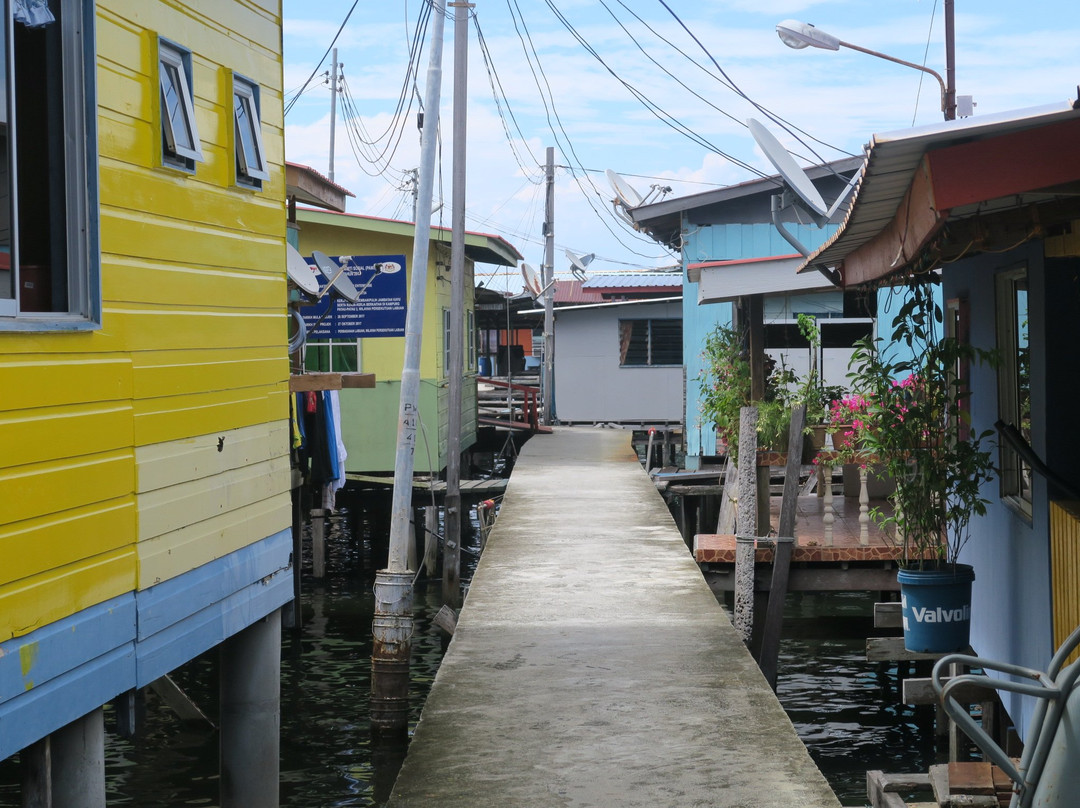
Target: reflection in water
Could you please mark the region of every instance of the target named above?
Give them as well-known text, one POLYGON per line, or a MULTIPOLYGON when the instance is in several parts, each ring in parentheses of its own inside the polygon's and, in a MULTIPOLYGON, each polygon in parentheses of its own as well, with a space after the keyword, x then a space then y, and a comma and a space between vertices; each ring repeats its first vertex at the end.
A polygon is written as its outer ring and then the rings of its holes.
MULTIPOLYGON (((325 806, 378 806, 385 803, 406 751, 406 744, 373 744, 368 722, 374 567, 385 557, 385 546, 372 545, 372 537, 382 532, 365 519, 333 519, 328 534, 327 578, 317 586, 305 574, 302 631, 284 633, 282 656, 281 805, 286 808, 325 806)), ((845 805, 864 805, 865 770, 924 771, 933 760, 933 734, 925 717, 900 704, 896 668, 865 662, 865 639, 873 598, 859 594, 789 596, 785 638, 781 648, 779 695, 796 727, 845 805)), ((184 724, 149 694, 139 739, 133 743, 107 734, 107 777, 109 806, 217 806, 218 797, 218 736, 213 728, 184 724)), ((419 581, 415 596, 410 717, 414 727, 444 651, 445 638, 431 623, 440 605, 441 581, 419 581)), ((212 652, 175 672, 173 678, 211 717, 217 714, 217 659, 212 652)), ((15 759, 0 762, 0 808, 19 807, 19 768, 15 759)), ((463 581, 471 577, 478 549, 475 536, 463 542, 463 581)))

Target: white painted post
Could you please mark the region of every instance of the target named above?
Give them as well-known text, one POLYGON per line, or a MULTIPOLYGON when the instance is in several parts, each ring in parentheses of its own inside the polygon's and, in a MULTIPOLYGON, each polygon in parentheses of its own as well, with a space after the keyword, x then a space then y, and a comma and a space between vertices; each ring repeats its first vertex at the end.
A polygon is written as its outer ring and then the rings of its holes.
POLYGON ((832 466, 827 465, 823 467, 824 489, 823 516, 824 546, 833 546, 833 538, 835 515, 833 500, 833 485, 832 480, 833 470, 832 466))
POLYGON ((867 470, 865 466, 860 465, 859 470, 860 488, 859 501, 860 505, 859 514, 859 523, 860 527, 859 540, 861 546, 869 546, 869 535, 868 530, 869 520, 867 470))

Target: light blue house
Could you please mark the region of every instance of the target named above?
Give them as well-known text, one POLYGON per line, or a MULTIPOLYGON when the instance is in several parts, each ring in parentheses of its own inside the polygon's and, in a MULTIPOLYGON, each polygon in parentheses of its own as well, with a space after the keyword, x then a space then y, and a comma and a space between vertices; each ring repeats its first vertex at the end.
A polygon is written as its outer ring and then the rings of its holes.
MULTIPOLYGON (((805 342, 800 343, 794 323, 799 313, 815 315, 821 325, 824 346, 821 366, 828 384, 844 384, 851 344, 860 336, 871 334, 879 303, 875 294, 841 292, 823 273, 794 273, 802 258, 772 223, 772 197, 781 191, 780 177, 771 177, 717 190, 666 200, 632 209, 630 213, 636 225, 655 240, 681 253, 683 276, 683 353, 686 372, 685 421, 687 469, 699 468, 703 459, 716 454, 716 436, 711 424, 703 423, 700 416, 700 389, 696 380, 702 369, 701 354, 706 335, 719 324, 731 325, 737 300, 750 295, 763 295, 768 353, 800 371, 809 360, 805 342)), ((807 174, 824 199, 830 202, 845 190, 851 178, 862 166, 862 158, 850 158, 807 169, 807 174)), ((809 250, 819 248, 836 230, 844 209, 843 205, 826 227, 798 223, 790 212, 782 218, 788 231, 809 250)))
MULTIPOLYGON (((864 174, 849 216, 835 238, 806 263, 834 273, 845 289, 894 282, 915 273, 941 272, 947 324, 959 339, 1001 353, 999 367, 970 367, 970 413, 975 431, 991 430, 998 420, 1015 424, 1044 468, 1003 441, 996 450, 999 477, 981 488, 990 503, 986 515, 972 520, 972 535, 959 560, 975 566, 970 643, 978 655, 1044 671, 1055 649, 1080 622, 1080 435, 1075 416, 1080 389, 1080 172, 1080 103, 1063 104, 955 121, 873 137, 868 149, 864 174)), ((1024 741, 1036 700, 1013 693, 1002 693, 1005 707, 1024 741)))

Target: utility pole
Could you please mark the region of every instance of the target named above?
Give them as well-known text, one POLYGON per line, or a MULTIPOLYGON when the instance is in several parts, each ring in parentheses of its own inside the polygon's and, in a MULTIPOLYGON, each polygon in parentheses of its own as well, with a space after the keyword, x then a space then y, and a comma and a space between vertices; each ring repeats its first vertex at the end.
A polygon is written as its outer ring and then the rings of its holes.
POLYGON ((456 610, 460 605, 460 558, 461 512, 460 477, 462 412, 462 391, 464 371, 465 225, 466 170, 468 16, 472 3, 456 1, 447 4, 454 8, 454 61, 451 262, 451 295, 448 376, 449 382, 447 468, 446 472, 447 484, 445 499, 443 574, 443 602, 456 610))
POLYGON ((331 96, 328 177, 333 183, 335 174, 335 146, 336 114, 338 87, 338 71, 337 48, 332 49, 332 62, 330 82, 331 96))
POLYGON ((415 540, 410 520, 420 381, 419 373, 430 242, 430 225, 440 99, 445 11, 445 0, 433 0, 433 25, 424 103, 417 215, 415 226, 409 297, 406 318, 405 351, 401 382, 397 442, 387 569, 377 571, 375 582, 375 615, 373 621, 371 720, 373 729, 390 734, 407 733, 409 666, 413 622, 412 573, 408 569, 408 542, 415 540))
POLYGON ((944 101, 944 116, 946 120, 954 120, 956 116, 955 48, 954 0, 944 0, 944 12, 946 51, 946 73, 945 77, 946 89, 944 101))
POLYGON ((554 409, 554 383, 553 379, 554 349, 553 321, 554 269, 554 147, 546 147, 546 198, 544 232, 545 238, 545 257, 541 275, 544 288, 544 362, 542 386, 543 394, 543 423, 549 427, 552 423, 552 416, 554 409))

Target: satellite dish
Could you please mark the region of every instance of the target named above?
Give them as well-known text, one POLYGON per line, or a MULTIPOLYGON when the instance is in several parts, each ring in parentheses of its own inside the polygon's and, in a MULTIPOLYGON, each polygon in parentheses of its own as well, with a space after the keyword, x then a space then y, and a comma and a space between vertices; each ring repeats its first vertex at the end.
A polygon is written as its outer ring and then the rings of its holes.
POLYGON ((360 295, 345 271, 344 265, 338 266, 323 252, 316 250, 311 253, 320 271, 329 283, 323 290, 323 295, 328 290, 332 290, 334 294, 348 302, 355 303, 359 300, 360 295))
POLYGON ((286 267, 288 280, 297 288, 308 297, 312 299, 318 299, 320 292, 319 282, 315 272, 292 244, 287 243, 287 250, 286 267))
POLYGON ((539 277, 534 269, 527 263, 521 264, 521 271, 524 281, 526 291, 535 299, 541 296, 544 290, 541 285, 539 277))
POLYGON ((800 168, 791 155, 763 125, 754 119, 747 119, 747 125, 754 139, 789 187, 813 213, 823 217, 828 215, 829 209, 818 191, 804 171, 800 168))
POLYGON ((624 179, 611 169, 606 169, 605 174, 609 182, 617 197, 616 201, 626 209, 637 207, 644 201, 642 196, 630 185, 624 179))
POLYGON ((595 253, 591 253, 587 255, 580 256, 566 248, 565 252, 567 259, 570 261, 573 275, 579 280, 584 280, 587 265, 595 258, 595 253))

